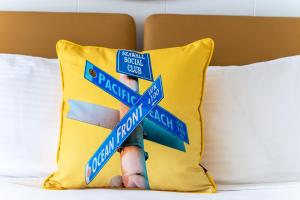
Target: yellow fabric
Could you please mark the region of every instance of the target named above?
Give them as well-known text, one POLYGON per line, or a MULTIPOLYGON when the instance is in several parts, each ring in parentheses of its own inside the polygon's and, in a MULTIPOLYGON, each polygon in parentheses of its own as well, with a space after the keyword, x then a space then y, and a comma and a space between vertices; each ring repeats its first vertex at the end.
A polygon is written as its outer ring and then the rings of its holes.
MULTIPOLYGON (((156 190, 185 191, 210 193, 216 190, 214 182, 200 165, 201 155, 203 148, 203 126, 199 109, 201 103, 206 69, 212 55, 214 45, 212 39, 203 39, 182 47, 146 51, 150 54, 154 79, 162 75, 164 91, 164 99, 158 104, 175 115, 187 124, 190 144, 185 144, 186 152, 182 152, 145 140, 145 149, 150 155, 146 163, 149 181, 151 189, 156 190)), ((86 163, 110 132, 110 130, 69 119, 65 117, 69 110, 68 99, 74 99, 88 102, 112 108, 119 109, 120 102, 83 78, 86 59, 116 78, 120 78, 116 70, 116 56, 117 50, 99 47, 82 46, 63 40, 57 43, 57 52, 61 65, 61 71, 63 82, 63 102, 60 140, 57 158, 58 170, 47 178, 44 183, 44 188, 51 189, 83 188, 90 187, 109 187, 109 182, 112 177, 121 174, 119 153, 115 153, 97 176, 88 186, 85 182, 84 171, 86 163)), ((140 93, 144 92, 151 82, 139 79, 140 93)))

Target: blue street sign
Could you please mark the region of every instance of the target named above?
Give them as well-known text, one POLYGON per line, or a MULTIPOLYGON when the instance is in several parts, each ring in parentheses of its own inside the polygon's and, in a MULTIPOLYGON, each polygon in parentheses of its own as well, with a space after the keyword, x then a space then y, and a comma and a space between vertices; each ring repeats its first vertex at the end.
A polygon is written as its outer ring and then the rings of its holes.
POLYGON ((146 80, 153 81, 153 78, 151 64, 150 55, 151 54, 147 53, 142 54, 134 51, 124 50, 118 50, 117 55, 116 65, 117 67, 117 72, 144 79, 146 80))
POLYGON ((86 165, 85 171, 86 179, 86 183, 89 184, 96 176, 112 156, 121 145, 137 126, 160 101, 163 97, 163 90, 162 83, 160 75, 155 81, 137 101, 129 110, 126 114, 112 131, 109 135, 90 159, 86 165))
MULTIPOLYGON (((130 107, 134 105, 136 101, 140 98, 140 95, 104 71, 99 68, 88 61, 86 61, 85 73, 84 77, 95 85, 114 97, 124 104, 130 107)), ((146 118, 150 121, 162 127, 167 130, 171 134, 172 134, 181 140, 189 144, 187 129, 186 124, 175 116, 166 110, 159 106, 156 106, 149 114, 146 118)))

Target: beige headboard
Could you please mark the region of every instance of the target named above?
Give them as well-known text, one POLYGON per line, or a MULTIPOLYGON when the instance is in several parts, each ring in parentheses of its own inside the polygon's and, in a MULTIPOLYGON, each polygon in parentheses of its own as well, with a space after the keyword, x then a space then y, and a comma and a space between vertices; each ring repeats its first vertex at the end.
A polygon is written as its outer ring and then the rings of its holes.
POLYGON ((151 16, 146 20, 144 34, 144 47, 146 50, 158 48, 162 48, 183 45, 202 38, 209 37, 213 38, 215 42, 215 50, 211 65, 236 65, 245 64, 277 58, 285 56, 300 54, 300 18, 267 17, 215 16, 185 15, 159 14, 151 16))
POLYGON ((96 45, 114 48, 118 48, 135 49, 136 45, 136 33, 135 22, 131 16, 123 14, 114 14, 70 13, 50 13, 28 12, 0 12, 0 53, 10 53, 49 57, 49 58, 56 57, 55 46, 56 42, 60 39, 66 39, 84 45, 96 45))

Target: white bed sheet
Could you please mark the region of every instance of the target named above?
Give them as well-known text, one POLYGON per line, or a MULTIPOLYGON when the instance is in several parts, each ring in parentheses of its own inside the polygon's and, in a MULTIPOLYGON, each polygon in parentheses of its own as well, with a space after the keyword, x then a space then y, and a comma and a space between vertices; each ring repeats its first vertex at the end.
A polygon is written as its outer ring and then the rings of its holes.
POLYGON ((103 200, 300 200, 300 186, 290 187, 278 187, 266 189, 241 190, 235 191, 219 191, 214 194, 198 194, 188 193, 170 192, 148 191, 135 191, 100 189, 70 190, 46 190, 41 188, 40 185, 42 180, 34 178, 28 179, 24 179, 0 178, 0 200, 49 200, 58 200, 62 199, 67 200, 92 200, 96 199, 103 200))

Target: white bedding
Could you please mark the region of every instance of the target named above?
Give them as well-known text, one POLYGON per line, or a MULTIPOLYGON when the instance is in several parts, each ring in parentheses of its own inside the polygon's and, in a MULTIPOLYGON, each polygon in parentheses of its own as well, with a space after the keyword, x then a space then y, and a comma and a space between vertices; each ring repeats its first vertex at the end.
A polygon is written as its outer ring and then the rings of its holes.
POLYGON ((237 191, 219 191, 214 194, 197 194, 185 193, 169 192, 147 191, 130 191, 120 190, 98 189, 72 190, 46 190, 41 188, 40 186, 42 179, 30 178, 32 179, 23 179, 19 178, 15 179, 9 178, 0 178, 0 200, 43 200, 53 199, 58 200, 62 199, 67 200, 92 200, 96 199, 103 200, 172 200, 300 200, 300 186, 278 187, 271 189, 241 190, 237 191))
POLYGON ((241 184, 251 184, 250 189, 257 184, 283 182, 300 182, 300 109, 300 81, 299 77, 300 73, 300 55, 297 56, 287 57, 269 61, 240 66, 212 67, 207 70, 205 86, 205 92, 202 109, 203 113, 205 147, 202 162, 217 183, 221 183, 227 185, 233 185, 234 189, 241 184))

